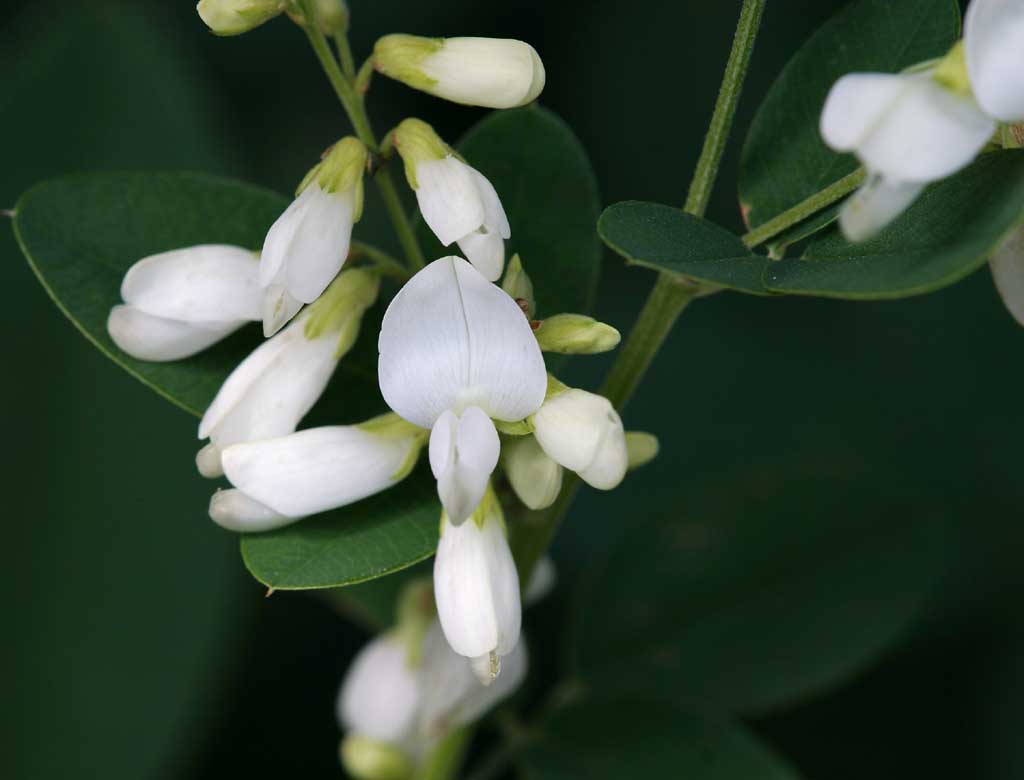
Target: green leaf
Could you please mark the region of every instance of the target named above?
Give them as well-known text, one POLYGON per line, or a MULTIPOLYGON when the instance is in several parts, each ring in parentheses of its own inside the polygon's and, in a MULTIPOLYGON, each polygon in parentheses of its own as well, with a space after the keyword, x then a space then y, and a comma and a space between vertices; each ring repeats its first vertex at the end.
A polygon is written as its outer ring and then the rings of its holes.
POLYGON ((528 780, 568 780, 573 777, 594 780, 622 780, 626 778, 691 778, 695 780, 796 780, 796 773, 739 724, 696 717, 664 703, 628 699, 593 702, 585 701, 557 712, 548 724, 541 737, 526 750, 521 759, 528 780))
MULTIPOLYGON (((312 517, 278 530, 244 536, 242 543, 242 553, 247 567, 256 578, 271 588, 284 590, 334 587, 362 582, 409 566, 432 555, 436 549, 441 512, 436 493, 435 483, 428 470, 422 468, 400 486, 344 508, 312 517)), ((367 605, 376 619, 384 614, 377 603, 367 605)))
POLYGON ((748 227, 755 228, 854 171, 859 166, 854 157, 833 152, 820 140, 819 117, 829 90, 838 78, 853 71, 897 72, 923 61, 944 55, 960 35, 960 14, 956 0, 858 0, 847 5, 823 26, 794 55, 768 93, 754 119, 742 153, 739 187, 741 204, 748 227))
POLYGON ((760 712, 797 700, 845 680, 892 645, 915 620, 943 569, 946 509, 926 483, 915 487, 902 473, 892 478, 849 464, 843 456, 818 453, 819 466, 775 465, 741 472, 688 492, 679 515, 632 524, 603 566, 596 566, 582 600, 582 616, 574 638, 580 676, 595 690, 685 702, 703 711, 760 712))
POLYGON ((603 212, 598 223, 598 232, 606 244, 630 263, 675 274, 745 292, 767 294, 761 279, 767 261, 764 257, 756 256, 733 234, 713 223, 670 206, 636 201, 627 201, 612 205, 603 212))
MULTIPOLYGON (((568 126, 555 113, 536 105, 525 108, 493 112, 472 128, 458 144, 458 151, 493 184, 504 206, 511 228, 511 238, 507 243, 507 257, 518 252, 534 286, 538 313, 542 317, 562 312, 587 313, 591 307, 600 270, 601 248, 595 229, 600 207, 596 181, 584 148, 568 126)), ((422 222, 418 232, 429 260, 459 252, 456 246, 444 248, 422 222)))
POLYGON ((982 265, 997 246, 1020 224, 1024 215, 1024 150, 1013 150, 987 154, 959 174, 931 186, 906 213, 873 239, 856 245, 846 241, 836 227, 809 244, 802 258, 793 258, 769 264, 765 277, 766 287, 779 292, 854 299, 890 299, 922 294, 953 284, 982 265))

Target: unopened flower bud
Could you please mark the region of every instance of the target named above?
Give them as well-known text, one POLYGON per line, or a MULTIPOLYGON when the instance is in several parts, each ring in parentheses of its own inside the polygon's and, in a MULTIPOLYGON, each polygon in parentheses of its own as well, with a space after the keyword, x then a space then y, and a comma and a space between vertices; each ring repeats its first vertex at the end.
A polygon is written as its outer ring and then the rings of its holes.
POLYGON ((443 39, 394 34, 379 38, 374 48, 374 65, 378 71, 411 87, 457 103, 494 108, 509 108, 524 105, 536 99, 545 85, 545 73, 543 65, 533 46, 517 40, 465 37, 443 39))
POLYGON ((285 5, 284 0, 200 0, 197 5, 197 11, 203 21, 214 34, 221 36, 232 36, 247 32, 263 24, 281 13, 285 5))
POLYGON ((574 314, 559 314, 542 321, 539 328, 535 332, 539 345, 543 351, 565 354, 594 354, 608 351, 615 348, 621 340, 619 332, 611 326, 584 315, 574 314))
POLYGON ((340 746, 340 755, 342 764, 347 773, 357 780, 404 780, 412 776, 413 766, 407 755, 399 748, 384 742, 377 741, 354 733, 344 738, 340 746))
POLYGON ((536 308, 533 284, 524 268, 518 253, 513 255, 508 264, 502 284, 502 289, 521 305, 525 305, 525 314, 531 319, 535 313, 536 308))
MULTIPOLYGON (((349 10, 344 0, 311 0, 319 29, 326 35, 330 36, 338 34, 343 34, 347 31, 349 22, 349 10)), ((296 6, 292 6, 288 11, 289 17, 297 24, 306 28, 307 22, 303 8, 296 6)))
POLYGON ((641 467, 651 461, 658 455, 660 448, 659 442, 656 436, 649 433, 637 431, 631 431, 625 433, 625 438, 628 456, 628 469, 633 470, 641 467))
POLYGON ((543 451, 534 436, 524 436, 506 443, 503 449, 503 465, 512 487, 519 499, 531 510, 538 510, 550 506, 557 497, 562 487, 563 475, 563 468, 543 451))

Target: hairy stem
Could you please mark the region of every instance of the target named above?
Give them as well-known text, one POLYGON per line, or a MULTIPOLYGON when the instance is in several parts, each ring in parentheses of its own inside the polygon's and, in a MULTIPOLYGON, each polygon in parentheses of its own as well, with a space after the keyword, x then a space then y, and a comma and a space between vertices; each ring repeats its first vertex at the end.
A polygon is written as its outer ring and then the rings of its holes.
MULTIPOLYGON (((348 116, 357 136, 370 151, 377 154, 379 147, 364 107, 362 97, 356 93, 351 79, 347 78, 331 52, 328 42, 316 23, 315 9, 309 0, 301 0, 306 19, 313 20, 304 27, 314 51, 329 81, 348 116)), ((424 256, 415 237, 410 220, 403 207, 396 188, 388 170, 382 166, 377 171, 374 178, 410 267, 414 271, 423 267, 425 263, 424 256)))

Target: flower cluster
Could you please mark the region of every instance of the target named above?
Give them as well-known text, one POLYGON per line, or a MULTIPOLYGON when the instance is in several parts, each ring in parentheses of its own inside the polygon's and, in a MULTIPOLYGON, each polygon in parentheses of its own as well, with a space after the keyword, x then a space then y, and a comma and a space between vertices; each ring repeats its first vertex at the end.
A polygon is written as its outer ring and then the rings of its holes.
MULTIPOLYGON (((108 332, 122 350, 142 360, 178 360, 209 347, 250 321, 262 321, 265 339, 228 377, 200 421, 197 467, 206 478, 226 477, 233 487, 215 492, 210 503, 210 518, 230 531, 261 532, 347 505, 396 485, 412 472, 425 448, 442 508, 433 583, 436 616, 415 642, 387 634, 373 641, 354 666, 341 703, 343 719, 351 731, 376 743, 408 744, 412 720, 422 721, 416 734, 433 731, 438 722, 472 718, 517 684, 525 670, 519 574, 509 546, 506 512, 518 496, 518 511, 543 509, 557 498, 566 468, 601 491, 617 487, 629 467, 654 456, 658 446, 650 435, 627 437, 621 420, 607 398, 566 386, 547 371, 543 353, 586 354, 608 351, 620 342, 616 329, 577 313, 536 318, 532 284, 518 255, 505 265, 510 223, 493 184, 444 142, 425 121, 409 118, 390 131, 378 150, 351 135, 334 143, 301 181, 293 201, 268 230, 259 255, 240 247, 214 245, 183 248, 139 260, 124 277, 123 300, 110 314, 108 332), (360 423, 296 430, 357 338, 382 289, 383 267, 353 262, 352 232, 363 211, 363 179, 397 153, 424 221, 443 245, 462 253, 438 259, 417 270, 394 294, 379 325, 379 389, 391 412, 360 423), (422 685, 406 664, 410 646, 438 690, 413 707, 422 685), (374 698, 408 704, 402 717, 374 719, 374 698), (364 669, 374 669, 376 695, 360 695, 364 669), (503 476, 511 487, 504 508, 496 488, 503 476)), ((544 84, 544 69, 534 49, 523 42, 469 38, 445 40, 388 35, 377 43, 372 62, 377 70, 419 89, 459 102, 499 107, 520 105, 536 98, 544 84)), ((310 24, 311 3, 202 0, 198 11, 215 32, 235 35, 289 9, 303 11, 299 23, 310 24)))

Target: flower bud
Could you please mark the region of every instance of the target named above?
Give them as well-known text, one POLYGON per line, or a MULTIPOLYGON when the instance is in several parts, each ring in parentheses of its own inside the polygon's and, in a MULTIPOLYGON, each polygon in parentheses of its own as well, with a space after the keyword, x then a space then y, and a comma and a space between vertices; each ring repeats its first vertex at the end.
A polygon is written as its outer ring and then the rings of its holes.
POLYGON ((336 708, 339 724, 347 731, 382 743, 401 743, 413 733, 421 697, 421 683, 418 668, 410 664, 407 650, 399 636, 392 632, 377 636, 364 646, 355 657, 346 674, 339 691, 336 708))
POLYGON ((564 354, 594 354, 608 351, 615 348, 621 340, 619 332, 611 326, 584 315, 574 314, 559 314, 542 321, 535 334, 542 351, 553 352, 564 354))
POLYGON ((359 735, 354 734, 343 738, 340 747, 340 755, 343 768, 354 780, 405 780, 413 775, 413 765, 408 757, 400 748, 359 735))
POLYGON ((519 253, 513 255, 508 264, 502 284, 502 289, 521 305, 525 305, 525 313, 529 319, 534 316, 536 308, 533 284, 522 264, 519 253))
POLYGON ((645 465, 657 456, 661 447, 656 436, 647 432, 631 431, 625 434, 628 457, 628 469, 632 471, 645 465))
POLYGON ((545 85, 545 73, 543 65, 533 46, 517 40, 467 37, 443 39, 394 34, 382 37, 375 45, 373 59, 375 68, 380 72, 411 87, 457 103, 494 108, 509 108, 524 105, 536 99, 545 85))
POLYGON ((281 13, 285 5, 284 0, 198 0, 197 11, 203 21, 214 34, 221 36, 232 36, 247 32, 263 24, 281 13))
MULTIPOLYGON (((349 10, 344 0, 311 0, 319 29, 324 35, 331 36, 338 34, 343 34, 347 31, 349 23, 349 10)), ((301 7, 293 6, 288 9, 288 16, 297 24, 305 28, 307 24, 304 11, 301 7)))
POLYGON ((504 468, 513 489, 520 500, 531 510, 538 510, 550 506, 557 497, 562 487, 563 475, 563 468, 544 452, 534 436, 527 435, 510 441, 504 446, 502 455, 504 468))
POLYGON ((1017 0, 971 0, 964 21, 964 53, 972 91, 981 107, 986 113, 1002 122, 1013 123, 1024 120, 1024 92, 1021 81, 1021 73, 1024 68, 1024 5, 1017 0))

